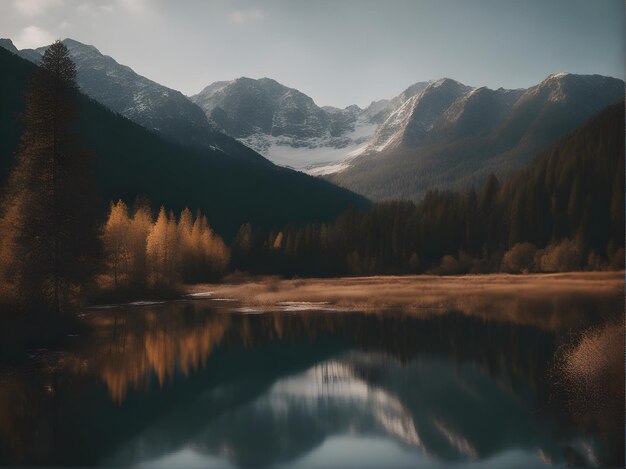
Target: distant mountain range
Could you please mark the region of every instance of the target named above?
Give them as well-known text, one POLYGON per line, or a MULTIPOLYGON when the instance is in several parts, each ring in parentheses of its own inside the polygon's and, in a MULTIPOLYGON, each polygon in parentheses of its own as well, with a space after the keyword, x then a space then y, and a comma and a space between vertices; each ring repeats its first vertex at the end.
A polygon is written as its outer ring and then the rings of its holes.
POLYGON ((338 171, 328 176, 329 180, 376 200, 399 198, 418 199, 423 192, 429 189, 460 189, 480 185, 487 175, 491 173, 501 176, 528 163, 538 152, 577 127, 592 116, 624 96, 624 81, 597 75, 579 75, 559 73, 549 76, 536 86, 522 90, 471 88, 450 79, 443 79, 430 83, 411 96, 395 107, 369 140, 365 148, 338 171))
POLYGON ((597 75, 588 76, 559 73, 549 76, 539 84, 527 89, 504 89, 474 88, 447 78, 414 84, 392 99, 372 102, 365 110, 353 105, 343 109, 317 106, 310 97, 267 78, 256 80, 245 78, 212 84, 190 99, 200 106, 214 125, 279 164, 297 168, 314 175, 321 175, 336 183, 376 200, 396 198, 418 199, 425 190, 432 188, 462 188, 479 185, 489 173, 503 175, 525 164, 540 151, 625 94, 623 81, 597 75))
MULTIPOLYGON (((79 119, 75 127, 87 147, 96 157, 97 190, 104 213, 110 201, 121 198, 130 203, 138 196, 147 195, 156 209, 161 205, 178 212, 187 205, 191 210, 202 209, 217 232, 228 239, 234 236, 240 225, 248 222, 270 228, 292 223, 299 224, 314 221, 330 220, 349 207, 366 207, 370 203, 362 197, 314 177, 274 165, 250 149, 224 134, 213 132, 219 137, 218 146, 202 145, 181 145, 161 131, 148 130, 82 94, 78 94, 79 119)), ((0 49, 0 175, 0 188, 6 178, 17 151, 21 129, 20 115, 23 111, 25 87, 35 68, 32 63, 7 50, 7 42, 0 49)), ((102 87, 110 86, 110 82, 104 80, 102 87)), ((89 74, 81 73, 82 80, 89 74)), ((136 112, 135 117, 144 115, 136 112)))
POLYGON ((348 154, 366 141, 376 128, 372 113, 355 105, 342 109, 317 106, 310 97, 295 89, 287 87, 269 78, 256 79, 240 78, 232 81, 215 82, 190 99, 201 107, 212 122, 219 128, 262 154, 275 163, 300 169, 305 169, 341 160, 348 154))
MULTIPOLYGON (((320 176, 375 200, 398 198, 418 199, 427 189, 458 189, 480 185, 489 172, 501 176, 525 164, 539 152, 601 110, 624 96, 624 81, 597 75, 552 74, 532 88, 511 90, 468 86, 448 78, 415 83, 395 97, 372 102, 364 110, 355 105, 343 109, 318 106, 308 95, 268 78, 255 79, 247 78, 216 82, 189 98, 137 74, 129 68, 102 54, 94 47, 66 38, 65 43, 77 65, 79 87, 89 96, 114 111, 172 141, 189 146, 221 151, 232 157, 263 163, 257 152, 277 164, 320 176)), ((36 63, 46 48, 18 51, 9 40, 0 40, 0 46, 36 63)))
MULTIPOLYGON (((68 47, 71 57, 77 68, 77 82, 82 92, 113 111, 144 127, 157 133, 169 140, 186 146, 206 148, 223 151, 233 157, 256 160, 260 160, 257 154, 249 150, 234 139, 228 138, 209 123, 203 111, 180 92, 163 86, 136 73, 129 67, 118 63, 111 57, 101 54, 97 48, 71 39, 61 41, 68 47)), ((18 50, 9 39, 0 39, 0 46, 38 65, 47 47, 18 50)))

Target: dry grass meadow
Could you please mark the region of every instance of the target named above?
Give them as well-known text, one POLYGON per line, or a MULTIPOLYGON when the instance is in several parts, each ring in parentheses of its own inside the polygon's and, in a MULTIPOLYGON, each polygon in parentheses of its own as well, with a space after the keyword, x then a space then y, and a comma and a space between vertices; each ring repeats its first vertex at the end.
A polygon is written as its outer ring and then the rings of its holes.
POLYGON ((493 320, 502 320, 549 329, 556 329, 573 325, 581 326, 596 323, 623 311, 624 295, 624 272, 575 272, 555 274, 512 275, 504 274, 456 276, 387 276, 288 280, 271 277, 267 278, 235 279, 219 284, 194 285, 187 288, 188 293, 201 297, 235 300, 239 306, 260 311, 276 311, 341 310, 369 312, 401 311, 406 313, 428 315, 448 312, 452 310, 493 320))

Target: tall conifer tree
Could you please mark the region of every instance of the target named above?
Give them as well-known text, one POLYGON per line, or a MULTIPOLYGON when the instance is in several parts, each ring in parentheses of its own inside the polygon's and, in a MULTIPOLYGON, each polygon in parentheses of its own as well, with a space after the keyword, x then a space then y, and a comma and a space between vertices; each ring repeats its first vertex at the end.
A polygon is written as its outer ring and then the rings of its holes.
POLYGON ((10 178, 5 204, 20 209, 12 211, 12 218, 4 222, 12 227, 16 285, 31 303, 38 302, 58 313, 66 309, 72 301, 78 285, 86 279, 93 264, 88 258, 97 245, 97 236, 93 222, 94 204, 92 157, 82 149, 72 126, 77 116, 76 68, 65 45, 56 40, 46 51, 28 86, 26 94, 26 107, 23 117, 23 129, 18 156, 10 178))

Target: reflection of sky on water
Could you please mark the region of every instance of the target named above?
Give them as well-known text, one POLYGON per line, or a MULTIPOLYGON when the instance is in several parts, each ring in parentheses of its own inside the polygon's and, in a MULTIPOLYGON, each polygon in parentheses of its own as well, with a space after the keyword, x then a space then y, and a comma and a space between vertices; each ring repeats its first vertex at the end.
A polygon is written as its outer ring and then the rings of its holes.
MULTIPOLYGON (((512 467, 527 468, 560 465, 564 463, 562 448, 554 438, 554 424, 533 414, 529 391, 513 393, 482 369, 471 363, 459 364, 442 357, 419 357, 403 366, 379 353, 365 353, 352 351, 314 365, 305 371, 280 379, 254 400, 220 415, 188 439, 181 448, 157 458, 160 448, 151 447, 151 442, 162 440, 153 433, 176 430, 167 420, 156 424, 144 435, 131 442, 107 463, 116 464, 126 462, 129 455, 144 460, 138 465, 146 467, 228 467, 258 463, 283 467, 430 467, 487 468, 512 467)), ((578 446, 592 448, 593 440, 582 439, 578 446)), ((227 389, 204 396, 219 399, 227 389)))
POLYGON ((93 335, 76 338, 75 345, 41 371, 0 376, 0 463, 82 465, 181 467, 241 467, 255 465, 282 467, 535 467, 601 461, 611 438, 589 425, 570 425, 574 421, 554 413, 567 411, 562 401, 550 401, 553 390, 547 374, 558 343, 556 333, 530 325, 493 321, 452 313, 423 318, 400 315, 314 312, 255 314, 233 314, 206 307, 203 300, 88 313, 95 327, 93 335))
POLYGON ((143 461, 137 464, 133 467, 142 468, 167 469, 176 468, 195 468, 200 469, 204 468, 211 469, 213 468, 228 469, 236 467, 224 458, 213 457, 197 452, 190 448, 186 447, 178 451, 168 454, 157 459, 143 461))
MULTIPOLYGON (((366 437, 357 438, 352 435, 340 435, 329 438, 319 447, 299 460, 277 465, 276 468, 313 469, 350 467, 369 468, 423 468, 431 469, 446 468, 469 469, 528 469, 544 467, 565 467, 546 464, 537 453, 517 450, 508 450, 480 462, 443 463, 435 459, 408 450, 392 440, 366 437)), ((211 457, 188 448, 181 450, 158 459, 140 463, 135 467, 159 469, 182 468, 196 469, 207 468, 231 469, 237 467, 224 458, 211 457)))
POLYGON ((333 468, 352 466, 378 468, 408 467, 415 468, 447 468, 470 469, 478 468, 491 469, 509 468, 514 469, 528 469, 536 467, 548 467, 540 458, 537 453, 517 450, 508 450, 479 462, 474 461, 466 462, 443 462, 423 454, 417 454, 402 447, 392 440, 365 438, 356 438, 349 435, 330 438, 323 445, 294 464, 289 463, 284 466, 300 469, 313 468, 333 468))

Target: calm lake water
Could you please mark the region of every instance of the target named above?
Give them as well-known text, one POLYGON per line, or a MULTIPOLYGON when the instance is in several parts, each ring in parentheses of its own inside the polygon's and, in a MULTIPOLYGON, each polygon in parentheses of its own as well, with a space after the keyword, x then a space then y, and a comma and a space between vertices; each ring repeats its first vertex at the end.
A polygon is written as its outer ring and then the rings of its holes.
POLYGON ((63 351, 38 351, 27 364, 4 369, 0 375, 0 463, 161 467, 231 467, 264 466, 298 468, 321 467, 424 467, 489 468, 597 465, 623 457, 623 401, 615 408, 591 405, 599 397, 590 395, 588 406, 564 386, 559 367, 559 358, 581 331, 564 320, 541 326, 448 312, 420 315, 319 311, 314 306, 296 305, 279 312, 260 313, 229 302, 200 299, 162 304, 87 310, 84 317, 94 331, 69 339, 63 351))

